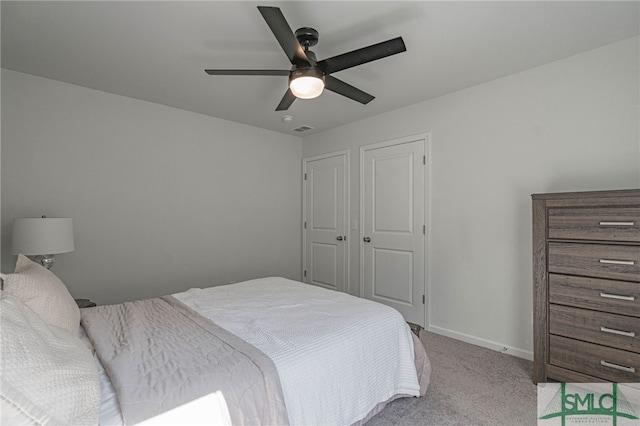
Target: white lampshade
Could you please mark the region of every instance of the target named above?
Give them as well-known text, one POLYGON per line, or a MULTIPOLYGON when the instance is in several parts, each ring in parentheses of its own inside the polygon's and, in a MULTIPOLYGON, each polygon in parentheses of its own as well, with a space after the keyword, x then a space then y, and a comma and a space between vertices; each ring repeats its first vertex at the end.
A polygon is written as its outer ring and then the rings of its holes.
POLYGON ((45 255, 63 253, 74 251, 73 227, 71 218, 51 218, 43 217, 41 218, 15 218, 13 221, 12 244, 11 252, 14 254, 35 255, 45 255))

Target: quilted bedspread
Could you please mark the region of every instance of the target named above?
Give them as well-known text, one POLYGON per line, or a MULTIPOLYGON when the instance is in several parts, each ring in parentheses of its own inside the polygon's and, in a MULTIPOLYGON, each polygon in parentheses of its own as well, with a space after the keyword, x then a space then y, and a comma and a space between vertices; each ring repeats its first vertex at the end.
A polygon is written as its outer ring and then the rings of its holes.
POLYGON ((134 424, 153 419, 197 401, 206 401, 199 406, 206 411, 198 413, 198 419, 240 425, 289 424, 278 374, 273 362, 258 349, 201 316, 171 296, 160 299, 150 299, 82 310, 82 323, 117 392, 125 424, 134 424))

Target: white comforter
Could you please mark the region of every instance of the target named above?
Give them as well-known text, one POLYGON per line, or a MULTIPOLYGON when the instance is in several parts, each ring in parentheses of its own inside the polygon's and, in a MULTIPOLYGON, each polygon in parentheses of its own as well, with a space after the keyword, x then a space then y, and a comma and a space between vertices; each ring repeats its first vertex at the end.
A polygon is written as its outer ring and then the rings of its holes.
POLYGON ((189 290, 173 296, 212 321, 258 348, 271 358, 279 372, 290 423, 296 425, 337 424, 351 424, 364 418, 378 403, 383 402, 398 394, 419 396, 420 390, 414 360, 414 349, 410 330, 400 314, 387 306, 341 293, 281 278, 265 278, 231 285, 189 290))

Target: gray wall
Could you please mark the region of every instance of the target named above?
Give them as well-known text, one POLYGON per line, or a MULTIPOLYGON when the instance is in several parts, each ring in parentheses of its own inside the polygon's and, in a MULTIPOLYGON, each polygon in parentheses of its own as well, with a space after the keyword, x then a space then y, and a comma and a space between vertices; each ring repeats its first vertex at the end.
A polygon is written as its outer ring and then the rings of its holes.
POLYGON ((11 220, 15 217, 48 216, 72 217, 74 221, 76 251, 58 256, 54 271, 68 286, 74 298, 90 298, 102 304, 167 294, 192 287, 222 284, 258 277, 277 275, 299 280, 301 259, 301 168, 302 142, 300 138, 11 71, 2 70, 2 272, 12 272, 16 257, 10 254, 11 220))
MULTIPOLYGON (((639 74, 639 40, 634 38, 515 75, 305 138, 303 149, 298 138, 14 72, 2 70, 2 271, 11 272, 16 257, 9 254, 11 218, 44 215, 74 217, 77 251, 59 256, 55 271, 67 283, 73 295, 107 303, 165 294, 190 287, 225 283, 264 275, 279 275, 299 279, 301 259, 301 158, 344 149, 351 149, 351 219, 359 219, 359 146, 422 132, 431 133, 431 267, 429 271, 429 328, 436 332, 530 358, 532 313, 530 194, 537 192, 590 190, 640 187, 639 74)), ((359 244, 350 238, 350 292, 357 294, 359 283, 359 244)))
MULTIPOLYGON (((431 133, 430 201, 431 254, 429 276, 428 324, 432 331, 496 349, 508 348, 508 353, 531 358, 532 342, 531 194, 545 192, 640 188, 639 79, 639 44, 638 37, 429 101, 306 137, 304 141, 304 157, 346 149, 351 150, 351 219, 359 219, 359 146, 425 132, 431 133)), ((359 237, 350 239, 350 292, 358 294, 360 274, 359 237)))

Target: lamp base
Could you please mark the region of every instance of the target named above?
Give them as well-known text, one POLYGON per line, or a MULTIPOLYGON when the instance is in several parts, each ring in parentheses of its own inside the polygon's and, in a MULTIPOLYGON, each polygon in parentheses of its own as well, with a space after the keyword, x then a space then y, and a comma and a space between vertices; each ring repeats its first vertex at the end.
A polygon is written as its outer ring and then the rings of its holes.
POLYGON ((55 264, 55 260, 54 255, 50 254, 46 254, 48 255, 42 255, 36 256, 35 260, 37 261, 43 266, 48 269, 52 269, 50 268, 55 264))

